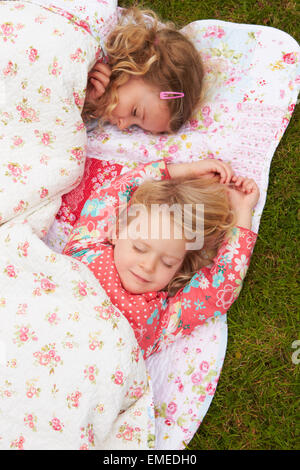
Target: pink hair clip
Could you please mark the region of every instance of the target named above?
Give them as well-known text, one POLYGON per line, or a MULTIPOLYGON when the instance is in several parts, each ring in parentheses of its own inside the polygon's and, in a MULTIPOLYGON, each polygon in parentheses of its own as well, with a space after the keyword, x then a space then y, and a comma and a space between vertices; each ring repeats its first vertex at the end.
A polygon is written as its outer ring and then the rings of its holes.
POLYGON ((160 99, 175 99, 184 97, 184 93, 180 92, 179 92, 163 91, 165 92, 160 92, 160 99))

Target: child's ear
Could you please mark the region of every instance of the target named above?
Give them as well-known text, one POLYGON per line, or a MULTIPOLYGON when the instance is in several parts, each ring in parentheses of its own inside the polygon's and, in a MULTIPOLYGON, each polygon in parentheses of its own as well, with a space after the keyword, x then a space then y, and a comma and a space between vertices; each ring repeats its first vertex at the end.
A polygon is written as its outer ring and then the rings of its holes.
POLYGON ((117 236, 115 229, 114 231, 115 227, 111 227, 111 228, 108 234, 107 233, 108 240, 110 244, 114 245, 116 244, 117 236))

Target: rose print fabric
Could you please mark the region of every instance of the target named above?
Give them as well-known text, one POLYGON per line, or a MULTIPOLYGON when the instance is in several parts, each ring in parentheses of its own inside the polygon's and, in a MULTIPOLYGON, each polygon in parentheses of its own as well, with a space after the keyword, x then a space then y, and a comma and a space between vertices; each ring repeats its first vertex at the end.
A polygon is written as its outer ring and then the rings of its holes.
POLYGON ((166 291, 144 293, 140 295, 128 293, 122 286, 113 258, 113 248, 107 241, 107 235, 114 221, 115 207, 130 198, 139 185, 153 173, 154 179, 166 179, 170 178, 165 161, 161 160, 140 166, 135 170, 115 179, 108 187, 102 187, 90 194, 82 210, 81 215, 67 244, 64 253, 79 259, 90 268, 112 301, 126 317, 132 327, 145 358, 184 335, 190 334, 196 326, 204 323, 208 318, 225 314, 238 295, 250 261, 250 257, 256 240, 256 234, 247 229, 239 228, 233 229, 230 238, 224 241, 211 268, 206 267, 199 270, 185 287, 179 290, 175 296, 169 298, 166 291))
POLYGON ((78 185, 84 171, 86 144, 86 133, 81 117, 88 71, 102 52, 98 43, 89 32, 67 20, 62 16, 32 3, 12 1, 0 1, 0 141, 1 149, 0 182, 0 224, 17 217, 21 219, 27 218, 40 236, 45 235, 61 203, 61 195, 78 185))
POLYGON ((102 449, 153 449, 155 439, 152 391, 142 355, 129 323, 112 303, 88 268, 72 258, 55 253, 38 238, 27 223, 5 224, 0 231, 1 254, 0 263, 0 416, 0 449, 73 449, 77 450, 102 449))
POLYGON ((31 2, 39 5, 61 15, 69 21, 84 29, 92 35, 100 45, 103 51, 105 51, 104 43, 105 39, 114 27, 117 21, 117 0, 57 0, 53 1, 49 0, 28 0, 31 2))

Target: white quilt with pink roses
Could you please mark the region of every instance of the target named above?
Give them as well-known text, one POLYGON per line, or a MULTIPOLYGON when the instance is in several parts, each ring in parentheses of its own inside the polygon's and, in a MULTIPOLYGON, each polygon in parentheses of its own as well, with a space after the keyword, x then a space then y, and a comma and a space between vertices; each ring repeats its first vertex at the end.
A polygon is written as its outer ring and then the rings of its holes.
POLYGON ((154 446, 154 427, 153 396, 144 361, 129 323, 111 303, 96 279, 84 265, 55 252, 39 238, 47 232, 61 203, 61 194, 67 192, 80 182, 85 162, 86 133, 81 118, 81 113, 88 71, 102 51, 85 22, 71 21, 64 16, 31 2, 0 1, 0 248, 0 449, 148 449, 154 446))
POLYGON ((84 167, 86 147, 86 134, 81 118, 81 110, 83 104, 88 70, 94 63, 98 55, 102 54, 99 44, 87 30, 68 21, 63 17, 37 5, 28 2, 0 1, 0 138, 1 152, 0 175, 0 224, 16 218, 20 219, 28 218, 38 234, 46 233, 61 203, 61 195, 75 187, 81 179, 84 167))
POLYGON ((112 304, 89 269, 81 263, 51 250, 35 235, 28 223, 4 224, 0 231, 1 256, 0 261, 1 285, 0 306, 0 449, 148 449, 154 446, 154 420, 152 393, 144 361, 132 330, 128 322, 112 304))

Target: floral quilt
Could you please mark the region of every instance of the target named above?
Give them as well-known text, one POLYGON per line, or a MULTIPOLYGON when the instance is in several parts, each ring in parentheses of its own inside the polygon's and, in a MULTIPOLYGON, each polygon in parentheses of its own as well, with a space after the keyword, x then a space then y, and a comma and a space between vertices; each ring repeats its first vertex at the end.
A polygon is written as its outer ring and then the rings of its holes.
POLYGON ((153 447, 155 438, 154 423, 153 396, 144 360, 129 323, 111 303, 105 292, 87 267, 69 257, 55 253, 36 236, 28 223, 4 224, 0 231, 1 256, 0 265, 1 293, 0 291, 0 449, 77 449, 148 449, 153 447))
POLYGON ((86 152, 86 133, 81 117, 88 71, 102 52, 98 42, 84 29, 68 21, 63 17, 37 5, 28 2, 0 1, 0 138, 1 152, 0 175, 0 224, 16 218, 21 219, 27 218, 40 236, 46 233, 61 203, 61 195, 78 185, 83 174, 86 152))

